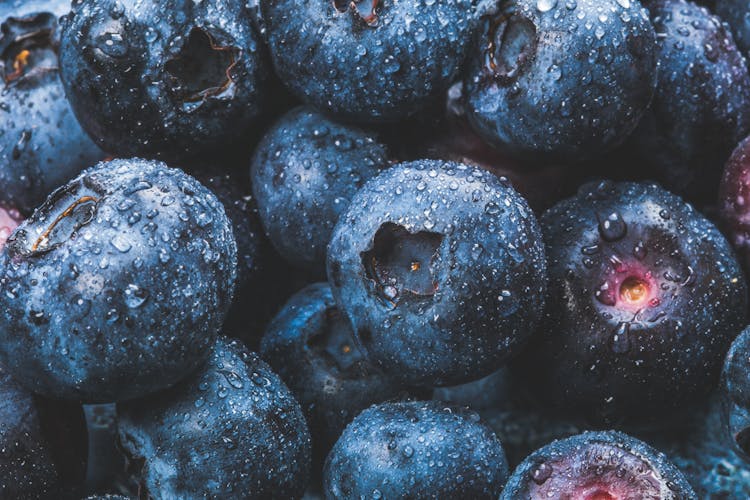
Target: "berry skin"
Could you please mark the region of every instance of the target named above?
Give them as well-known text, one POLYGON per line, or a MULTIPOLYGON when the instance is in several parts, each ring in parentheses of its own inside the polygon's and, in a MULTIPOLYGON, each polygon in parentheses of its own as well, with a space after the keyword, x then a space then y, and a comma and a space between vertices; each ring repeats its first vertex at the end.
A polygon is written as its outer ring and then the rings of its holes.
POLYGON ((733 342, 725 360, 722 374, 723 418, 723 423, 729 434, 730 442, 734 443, 737 452, 750 462, 750 328, 746 328, 733 342))
POLYGON ((746 0, 720 0, 712 9, 722 21, 725 21, 730 27, 734 36, 734 39, 738 47, 746 57, 750 52, 750 25, 747 14, 750 10, 750 3, 746 0))
POLYGON ((366 122, 396 121, 414 114, 443 93, 457 76, 476 26, 473 0, 447 0, 432 2, 413 0, 357 0, 353 2, 342 0, 299 3, 293 0, 260 2, 261 19, 266 28, 269 48, 276 72, 292 93, 306 103, 351 121, 366 122))
POLYGON ((328 275, 337 304, 347 314, 361 348, 388 374, 410 385, 454 385, 488 375, 518 350, 538 324, 543 308, 547 274, 539 226, 525 200, 502 179, 480 169, 436 160, 427 160, 395 165, 367 183, 353 198, 348 211, 339 219, 328 248, 328 275))
POLYGON ((259 213, 267 234, 277 250, 288 262, 324 274, 326 250, 333 228, 341 213, 348 207, 350 199, 367 181, 388 166, 386 147, 377 141, 374 135, 352 126, 338 124, 308 107, 298 107, 283 116, 264 137, 255 152, 250 171, 253 190, 259 207, 259 213))
POLYGON ((468 117, 475 130, 487 141, 507 153, 523 158, 563 159, 576 161, 603 153, 622 143, 636 126, 652 98, 656 83, 656 54, 655 35, 646 12, 638 1, 595 0, 561 1, 513 0, 486 14, 473 47, 471 59, 465 78, 468 117))
POLYGON ((346 319, 336 307, 329 285, 324 283, 316 283, 306 287, 291 298, 269 325, 261 343, 261 356, 271 365, 290 388, 305 411, 312 432, 314 453, 321 463, 348 423, 359 413, 373 404, 399 397, 403 392, 401 387, 369 362, 354 342, 353 333, 346 319))
POLYGON ((85 0, 73 3, 73 11, 61 21, 60 60, 65 91, 82 126, 105 150, 119 156, 141 156, 184 161, 223 154, 235 147, 241 148, 265 111, 269 70, 260 42, 244 2, 240 0, 217 0, 209 2, 195 2, 191 0, 85 0))
POLYGON ((547 248, 549 282, 546 318, 518 365, 534 382, 534 391, 549 401, 608 422, 615 420, 654 421, 664 417, 668 411, 688 407, 716 385, 725 351, 745 323, 748 296, 742 272, 726 240, 712 224, 682 200, 653 184, 603 182, 585 184, 575 197, 565 200, 546 212, 540 219, 547 248))
POLYGON ((750 76, 747 65, 729 33, 718 18, 712 15, 704 8, 683 0, 658 0, 651 3, 650 12, 657 33, 659 66, 657 91, 652 104, 633 136, 631 147, 637 151, 641 161, 648 165, 652 175, 669 190, 698 202, 714 201, 722 167, 734 148, 750 131, 750 76))
POLYGON ((645 443, 620 432, 609 431, 605 432, 587 432, 562 440, 555 441, 533 453, 516 468, 500 496, 500 500, 510 500, 524 498, 547 498, 601 500, 630 499, 685 500, 698 498, 681 472, 664 455, 645 443))
POLYGON ((121 444, 133 463, 142 462, 141 477, 141 493, 150 498, 196 498, 202 496, 214 498, 301 498, 305 488, 310 464, 310 437, 302 411, 281 379, 255 354, 250 352, 238 342, 219 338, 211 352, 209 362, 182 382, 158 394, 118 405, 121 444))
MULTIPOLYGON (((65 96, 59 76, 58 60, 57 17, 50 11, 31 11, 24 8, 16 12, 0 10, 5 14, 1 19, 0 63, 3 91, 0 97, 0 108, 4 114, 0 141, 0 190, 2 201, 28 214, 53 190, 77 174, 86 167, 103 158, 104 154, 91 140, 80 127, 65 96)), ((37 7, 60 10, 57 2, 36 2, 37 7)))
POLYGON ((740 143, 730 157, 725 167, 719 187, 719 213, 723 230, 732 244, 745 271, 750 271, 750 218, 748 214, 750 210, 750 136, 740 143))
POLYGON ((231 302, 236 271, 236 245, 223 208, 216 197, 189 175, 158 162, 134 159, 99 163, 56 191, 10 236, 0 256, 0 308, 6 312, 0 319, 0 359, 29 390, 54 397, 106 402, 136 397, 171 386, 204 361, 231 302))
POLYGON ((81 406, 73 403, 52 401, 30 394, 13 379, 4 368, 0 367, 0 461, 0 499, 43 499, 80 498, 86 471, 86 427, 81 406))
POLYGON ((508 465, 500 442, 489 427, 473 411, 435 401, 384 403, 365 410, 347 427, 329 455, 324 470, 324 492, 327 499, 370 498, 454 498, 497 499, 508 475, 508 465))

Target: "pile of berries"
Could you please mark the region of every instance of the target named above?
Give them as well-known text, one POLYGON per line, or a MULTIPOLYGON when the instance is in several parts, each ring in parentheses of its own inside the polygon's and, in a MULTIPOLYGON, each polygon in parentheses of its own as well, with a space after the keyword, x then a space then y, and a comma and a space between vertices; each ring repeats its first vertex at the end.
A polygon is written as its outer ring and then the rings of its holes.
POLYGON ((181 499, 208 498, 681 500, 750 498, 750 340, 748 290, 750 242, 750 1, 731 0, 72 0, 1 0, 0 5, 0 460, 0 499, 181 499))

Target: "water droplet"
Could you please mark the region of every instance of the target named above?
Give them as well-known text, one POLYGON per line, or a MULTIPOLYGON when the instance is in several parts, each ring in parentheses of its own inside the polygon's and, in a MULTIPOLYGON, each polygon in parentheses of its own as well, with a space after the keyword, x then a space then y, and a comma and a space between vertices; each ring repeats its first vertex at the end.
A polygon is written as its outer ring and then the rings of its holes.
POLYGON ((557 4, 557 0, 538 0, 537 3, 537 9, 541 12, 546 12, 554 8, 557 4))
POLYGON ((126 288, 124 292, 126 305, 130 308, 137 308, 141 306, 147 299, 149 294, 147 290, 141 288, 134 284, 129 284, 126 288))
POLYGON ((617 212, 612 212, 604 218, 600 218, 599 225, 599 231, 602 238, 606 241, 612 242, 620 239, 624 237, 627 231, 627 226, 621 215, 617 212))
POLYGON ((549 465, 545 463, 542 463, 532 471, 532 479, 536 484, 540 485, 547 481, 552 474, 553 468, 549 465))

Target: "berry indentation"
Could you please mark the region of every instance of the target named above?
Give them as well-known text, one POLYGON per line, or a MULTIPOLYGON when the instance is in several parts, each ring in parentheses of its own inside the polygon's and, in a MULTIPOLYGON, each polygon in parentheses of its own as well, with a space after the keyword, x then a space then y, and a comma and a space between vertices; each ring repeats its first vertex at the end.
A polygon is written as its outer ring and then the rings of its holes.
POLYGON ((22 18, 11 18, 2 24, 0 42, 2 49, 2 54, 0 58, 0 69, 6 86, 24 77, 37 73, 42 73, 48 71, 56 71, 58 67, 56 49, 52 36, 55 23, 55 16, 46 13, 22 18))
POLYGON ((522 74, 525 69, 536 54, 536 29, 532 21, 520 16, 514 15, 509 16, 504 15, 494 20, 490 21, 487 44, 485 52, 485 69, 497 80, 503 84, 507 84, 522 74))
POLYGON ((378 15, 377 11, 379 4, 379 0, 333 0, 333 4, 337 11, 344 13, 349 10, 358 18, 365 22, 367 25, 372 26, 376 25, 378 20, 378 15))
POLYGON ((649 296, 649 286, 647 282, 635 276, 631 276, 622 281, 620 288, 620 298, 627 303, 633 305, 637 305, 645 302, 645 301, 649 296))
POLYGON ((310 337, 307 341, 308 347, 317 351, 321 357, 325 359, 340 372, 345 373, 357 367, 365 358, 354 342, 353 332, 349 324, 337 308, 328 308, 324 315, 324 326, 319 329, 317 334, 310 337))
POLYGON ((238 51, 235 47, 219 46, 207 31, 199 28, 192 28, 187 41, 177 56, 166 63, 165 68, 177 81, 178 85, 174 90, 183 102, 195 102, 202 101, 210 97, 222 94, 232 86, 233 81, 231 73, 235 65, 238 51))
POLYGON ((425 231, 411 233, 402 226, 388 222, 382 225, 375 234, 371 250, 362 253, 361 256, 366 276, 376 284, 376 288, 383 299, 395 306, 405 294, 422 297, 428 297, 434 295, 438 288, 438 283, 433 277, 431 268, 443 238, 442 234, 425 231))

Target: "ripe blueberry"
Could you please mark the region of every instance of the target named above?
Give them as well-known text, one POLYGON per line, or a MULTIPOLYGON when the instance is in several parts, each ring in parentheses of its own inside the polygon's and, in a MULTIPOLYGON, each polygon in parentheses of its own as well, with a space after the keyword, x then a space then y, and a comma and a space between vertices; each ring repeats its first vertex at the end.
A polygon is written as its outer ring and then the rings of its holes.
POLYGON ((465 76, 468 118, 477 132, 486 140, 502 150, 519 157, 576 160, 600 154, 622 143, 635 128, 652 98, 656 84, 656 49, 654 29, 639 1, 594 0, 560 1, 514 0, 504 3, 484 16, 480 30, 473 46, 470 65, 465 76))
POLYGON ((619 432, 604 432, 588 432, 554 442, 533 453, 516 468, 500 496, 500 500, 513 500, 521 498, 551 498, 596 500, 641 499, 677 500, 698 499, 682 473, 661 453, 639 440, 619 432))
POLYGON ((722 167, 734 148, 750 131, 750 76, 746 62, 734 43, 731 35, 718 18, 710 14, 705 8, 684 0, 659 0, 651 2, 650 13, 657 33, 659 66, 657 91, 651 106, 633 136, 632 146, 638 153, 640 160, 648 165, 652 175, 668 189, 698 202, 714 201, 722 167))
POLYGON ((369 357, 388 373, 411 385, 453 385, 488 375, 518 350, 537 325, 543 309, 546 275, 543 245, 536 220, 524 199, 504 180, 484 170, 447 162, 429 160, 398 164, 369 181, 352 200, 349 210, 339 219, 328 248, 328 274, 335 299, 354 327, 356 338, 369 357))
POLYGON ((268 65, 245 3, 239 0, 217 0, 206 2, 187 0, 84 0, 73 3, 73 11, 62 19, 60 57, 63 83, 70 102, 84 129, 108 152, 122 156, 142 156, 166 159, 193 160, 197 156, 208 157, 242 145, 264 112, 267 101, 268 65))
POLYGON ((602 182, 584 185, 575 196, 552 207, 540 219, 546 244, 550 279, 545 320, 518 365, 534 382, 535 391, 550 401, 607 421, 629 418, 635 421, 658 420, 670 411, 686 407, 709 392, 717 383, 723 357, 731 342, 744 325, 747 306, 747 291, 742 272, 728 243, 714 225, 679 198, 652 184, 602 182))
POLYGON ((255 354, 250 352, 238 342, 219 337, 211 352, 207 364, 175 386, 158 394, 118 405, 121 443, 131 462, 140 465, 141 493, 154 498, 193 498, 201 496, 220 498, 301 498, 306 486, 310 462, 310 436, 300 407, 279 377, 255 354))
POLYGON ((158 162, 133 159, 99 163, 57 190, 12 234, 0 255, 0 308, 6 312, 0 319, 0 359, 29 390, 56 397, 105 402, 136 397, 170 386, 204 361, 231 301, 236 271, 236 245, 223 208, 215 196, 189 175, 158 162))
POLYGON ((305 102, 349 120, 364 122, 396 121, 412 115, 423 108, 447 89, 458 74, 476 25, 474 1, 468 0, 421 1, 417 0, 339 0, 302 3, 293 0, 260 2, 261 19, 267 30, 268 45, 276 72, 292 93, 305 102))
POLYGON ((343 211, 347 209, 352 196, 371 178, 388 166, 387 151, 373 134, 352 126, 339 124, 307 107, 299 107, 284 115, 263 138, 255 152, 250 172, 253 190, 256 198, 262 223, 271 241, 282 256, 291 263, 324 274, 326 249, 335 224, 343 211))
POLYGON ((500 442, 489 427, 472 411, 435 401, 419 402, 384 403, 365 410, 348 426, 329 455, 324 469, 324 493, 328 499, 342 499, 368 497, 383 498, 452 498, 497 499, 509 472, 507 462, 500 442))

